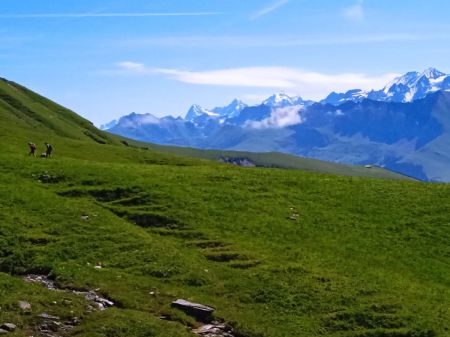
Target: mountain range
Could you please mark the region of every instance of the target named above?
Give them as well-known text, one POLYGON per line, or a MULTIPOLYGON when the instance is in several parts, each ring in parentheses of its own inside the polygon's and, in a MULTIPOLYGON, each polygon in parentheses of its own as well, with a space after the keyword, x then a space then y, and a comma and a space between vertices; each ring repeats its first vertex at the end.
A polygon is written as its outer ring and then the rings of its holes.
POLYGON ((152 115, 132 113, 103 127, 110 132, 135 139, 166 145, 188 146, 199 148, 266 152, 275 151, 342 163, 362 165, 374 165, 388 168, 419 179, 437 181, 450 181, 450 92, 450 76, 432 68, 420 72, 409 72, 393 80, 380 90, 366 91, 355 89, 342 93, 332 93, 318 103, 282 93, 275 94, 256 106, 250 106, 239 100, 233 100, 228 106, 206 109, 194 104, 183 119, 170 116, 159 118, 152 115))

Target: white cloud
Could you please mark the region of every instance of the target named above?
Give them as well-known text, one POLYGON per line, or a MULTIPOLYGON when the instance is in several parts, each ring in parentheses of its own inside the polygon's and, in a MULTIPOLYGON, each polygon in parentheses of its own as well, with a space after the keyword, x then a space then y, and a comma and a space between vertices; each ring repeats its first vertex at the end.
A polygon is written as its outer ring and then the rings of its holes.
POLYGON ((332 91, 344 91, 356 88, 367 90, 380 88, 400 74, 390 73, 378 75, 369 75, 361 73, 352 73, 330 74, 309 71, 297 68, 281 67, 250 67, 223 69, 206 71, 193 71, 173 69, 155 68, 146 67, 145 65, 128 61, 118 64, 122 73, 156 75, 164 75, 171 79, 186 83, 201 85, 230 86, 239 87, 264 88, 269 88, 273 90, 295 92, 309 99, 321 99, 332 91))
POLYGON ((277 128, 282 128, 293 125, 300 124, 302 121, 301 112, 302 108, 299 106, 290 106, 288 107, 273 109, 271 113, 271 116, 261 121, 250 121, 245 124, 245 127, 248 127, 256 129, 277 128))
POLYGON ((351 6, 347 7, 343 9, 343 13, 344 17, 351 21, 355 22, 359 22, 363 21, 365 16, 363 4, 363 0, 358 0, 358 2, 351 6))
POLYGON ((295 87, 295 82, 289 68, 275 67, 249 67, 247 68, 236 68, 197 72, 189 71, 183 71, 172 69, 155 69, 156 72, 167 75, 179 81, 187 83, 228 86, 255 87, 286 88, 295 87))
POLYGON ((250 18, 252 20, 256 20, 263 16, 264 16, 276 10, 282 6, 288 3, 291 0, 278 0, 278 1, 270 5, 259 10, 253 14, 250 18))
POLYGON ((116 17, 143 17, 184 16, 204 16, 217 15, 221 13, 215 12, 147 12, 145 13, 56 13, 14 14, 1 14, 0 18, 9 19, 37 19, 44 18, 49 19, 53 18, 57 19, 64 18, 98 18, 109 17, 107 18, 116 17))

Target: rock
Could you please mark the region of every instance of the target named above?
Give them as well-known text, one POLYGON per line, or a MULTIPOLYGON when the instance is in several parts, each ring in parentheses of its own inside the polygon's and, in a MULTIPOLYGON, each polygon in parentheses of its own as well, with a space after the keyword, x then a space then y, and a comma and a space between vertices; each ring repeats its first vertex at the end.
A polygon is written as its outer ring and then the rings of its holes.
POLYGON ((215 325, 211 324, 207 324, 202 326, 197 329, 193 330, 194 333, 199 334, 206 334, 212 332, 213 329, 215 329, 215 325))
POLYGON ((22 311, 27 312, 31 311, 31 304, 29 302, 25 301, 19 301, 18 304, 19 307, 22 311))
POLYGON ((54 316, 47 313, 43 313, 39 315, 38 316, 38 317, 50 320, 59 320, 61 319, 57 316, 54 316))
POLYGON ((46 287, 51 290, 58 290, 58 289, 54 281, 49 279, 49 277, 44 275, 31 274, 24 276, 24 280, 27 282, 35 283, 40 284, 46 287))
POLYGON ((16 330, 17 326, 15 324, 11 323, 4 323, 0 328, 11 332, 12 331, 16 330))
POLYGON ((58 332, 62 326, 62 323, 57 321, 51 321, 48 323, 48 327, 51 331, 55 332, 58 332))
POLYGON ((80 324, 81 322, 80 318, 76 317, 74 317, 65 322, 66 325, 73 326, 80 324))
POLYGON ((8 334, 8 331, 3 329, 0 329, 0 335, 7 334, 8 334))
POLYGON ((171 306, 181 310, 185 312, 186 314, 191 316, 201 321, 205 321, 206 322, 210 320, 213 312, 214 312, 214 308, 203 305, 202 304, 194 303, 181 299, 177 299, 176 301, 172 302, 171 306))
POLYGON ((85 221, 89 221, 90 219, 91 218, 87 215, 83 215, 79 218, 81 218, 81 220, 85 221))
POLYGON ((204 325, 192 331, 196 334, 205 337, 234 337, 233 332, 231 327, 230 327, 225 324, 216 322, 212 322, 211 324, 204 325))

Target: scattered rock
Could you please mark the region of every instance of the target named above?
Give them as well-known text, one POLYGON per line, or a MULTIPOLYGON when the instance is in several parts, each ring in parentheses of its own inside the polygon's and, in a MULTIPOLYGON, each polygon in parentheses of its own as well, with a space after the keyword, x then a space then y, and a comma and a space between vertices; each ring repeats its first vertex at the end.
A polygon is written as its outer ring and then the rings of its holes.
MULTIPOLYGON (((42 182, 43 183, 49 183, 49 184, 53 183, 57 183, 62 181, 66 178, 64 176, 52 175, 47 172, 41 173, 43 174, 38 175, 38 181, 42 182)), ((40 155, 42 156, 40 157, 46 157, 46 154, 44 153, 40 155)))
POLYGON ((3 329, 0 329, 0 335, 7 334, 8 334, 8 331, 3 329))
POLYGON ((213 322, 210 324, 204 325, 198 328, 193 330, 194 333, 201 336, 208 337, 234 337, 233 329, 229 326, 223 323, 217 322, 213 322))
POLYGON ((48 327, 51 331, 56 332, 60 330, 63 324, 61 322, 57 321, 49 321, 47 325, 48 327))
POLYGON ((31 304, 29 302, 21 300, 21 301, 18 302, 18 305, 21 310, 25 312, 30 312, 31 310, 31 304))
POLYGON ((291 208, 291 214, 288 218, 291 220, 295 220, 294 221, 299 219, 299 214, 296 210, 295 212, 295 209, 291 208))
MULTIPOLYGON (((109 307, 114 306, 114 302, 101 296, 96 293, 99 289, 88 291, 79 291, 71 289, 61 289, 56 286, 55 282, 49 279, 48 276, 42 275, 31 274, 25 276, 24 280, 28 282, 41 284, 51 290, 58 291, 63 291, 68 293, 72 293, 78 295, 83 296, 89 301, 93 303, 98 310, 103 310, 109 307)), ((94 267, 101 266, 98 265, 94 267)))
POLYGON ((49 279, 48 276, 42 275, 33 274, 29 274, 24 277, 25 282, 36 283, 43 285, 47 288, 51 290, 59 290, 55 284, 54 281, 49 279))
POLYGON ((80 292, 78 293, 84 295, 86 299, 94 303, 99 310, 105 310, 106 308, 114 306, 114 302, 100 296, 94 291, 91 291, 87 292, 80 292))
POLYGON ((91 218, 87 215, 83 215, 79 218, 81 218, 81 220, 85 221, 89 221, 90 219, 91 218))
POLYGON ((4 323, 0 328, 4 330, 12 332, 12 331, 16 330, 17 326, 15 324, 11 323, 4 323))
POLYGON ((172 302, 171 306, 179 309, 183 311, 187 314, 197 319, 197 320, 207 322, 211 320, 212 314, 215 309, 201 304, 195 303, 190 302, 182 299, 177 299, 176 301, 172 302))
POLYGON ((47 313, 43 313, 37 316, 48 320, 59 320, 61 319, 57 316, 54 316, 47 313))
MULTIPOLYGON (((114 305, 114 302, 101 296, 96 292, 101 289, 97 289, 89 291, 80 291, 72 289, 62 289, 57 286, 54 281, 49 279, 48 276, 42 275, 31 274, 25 276, 24 280, 28 282, 41 284, 50 290, 69 293, 81 296, 83 296, 89 303, 87 311, 103 310, 114 305)), ((77 325, 81 323, 80 318, 74 317, 66 321, 62 322, 59 317, 43 312, 39 316, 42 320, 36 328, 38 332, 38 336, 45 337, 57 337, 69 335, 71 330, 77 325)), ((31 305, 25 301, 19 301, 19 307, 23 310, 27 310, 31 309, 31 305)), ((72 301, 64 299, 63 304, 70 304, 72 301)), ((99 262, 96 267, 101 265, 99 262)))

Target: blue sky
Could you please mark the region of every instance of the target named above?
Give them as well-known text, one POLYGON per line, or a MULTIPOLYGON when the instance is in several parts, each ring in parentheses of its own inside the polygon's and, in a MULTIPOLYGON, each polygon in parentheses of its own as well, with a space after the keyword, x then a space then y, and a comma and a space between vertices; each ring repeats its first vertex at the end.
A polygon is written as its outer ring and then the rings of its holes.
POLYGON ((97 125, 132 112, 165 115, 184 115, 191 104, 196 103, 209 108, 226 104, 236 96, 249 103, 257 103, 274 92, 282 91, 312 99, 321 98, 332 90, 341 91, 356 87, 377 89, 394 76, 412 70, 421 70, 433 66, 444 72, 450 72, 450 24, 447 17, 450 12, 450 2, 438 0, 270 0, 72 0, 1 0, 0 5, 0 75, 24 85, 74 110, 97 125))

